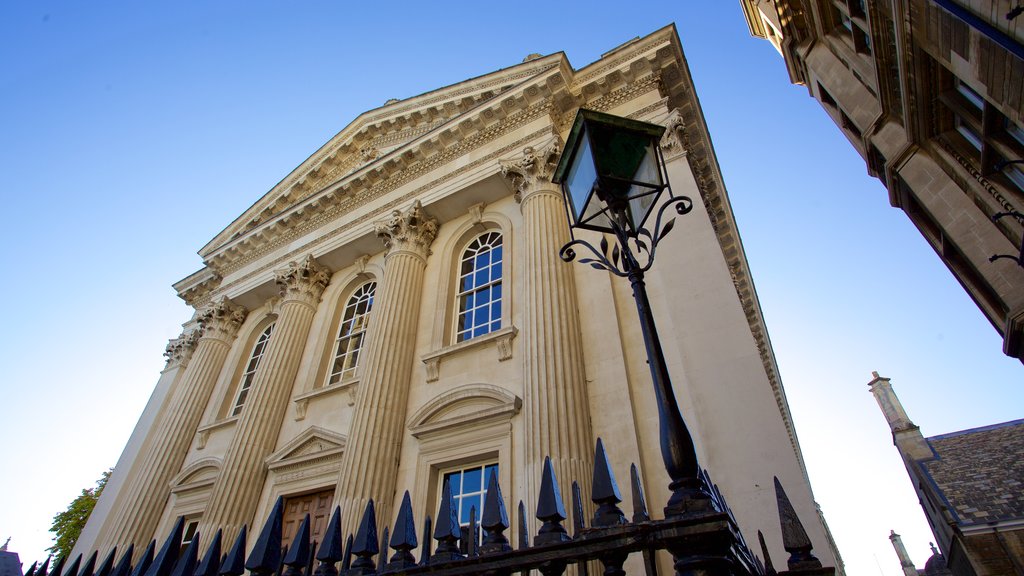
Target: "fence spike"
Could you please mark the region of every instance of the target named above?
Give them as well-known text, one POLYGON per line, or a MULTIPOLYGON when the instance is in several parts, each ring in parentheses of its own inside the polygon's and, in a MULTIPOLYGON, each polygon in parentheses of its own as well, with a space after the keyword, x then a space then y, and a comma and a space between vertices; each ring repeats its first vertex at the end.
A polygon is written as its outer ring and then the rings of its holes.
POLYGON ((276 501, 266 522, 254 546, 245 563, 245 568, 258 575, 275 574, 281 565, 282 552, 281 548, 283 525, 283 497, 279 496, 276 501))
POLYGON ((411 551, 417 547, 418 543, 410 495, 408 489, 404 494, 395 524, 394 530, 391 535, 389 545, 395 552, 391 557, 388 565, 388 569, 408 569, 416 566, 416 561, 411 551))
POLYGON ((520 499, 518 506, 518 546, 520 550, 526 549, 530 546, 529 535, 526 517, 526 510, 524 502, 520 499))
POLYGON ((479 535, 476 517, 477 512, 475 505, 471 505, 469 514, 468 537, 467 535, 468 541, 466 547, 466 554, 471 557, 479 555, 478 554, 477 546, 479 541, 479 535))
POLYGON ((599 506, 592 521, 594 526, 605 527, 623 524, 627 522, 624 514, 617 504, 623 501, 612 470, 607 458, 602 439, 598 438, 596 443, 592 484, 592 501, 599 506))
POLYGON ((430 536, 432 527, 432 517, 428 514, 427 514, 424 521, 424 530, 423 528, 424 539, 421 546, 421 552, 418 564, 421 566, 429 564, 432 553, 432 541, 430 536))
POLYGON ((26 571, 24 576, 34 576, 35 574, 36 569, 38 565, 38 561, 36 561, 31 564, 30 568, 26 571))
POLYGON ((57 561, 57 562, 51 571, 52 576, 62 576, 62 571, 67 559, 66 556, 61 556, 57 561))
POLYGON ((142 556, 131 573, 131 576, 142 576, 146 574, 153 561, 155 553, 156 540, 154 538, 144 551, 142 556))
POLYGON ((534 540, 536 545, 563 542, 571 540, 561 524, 566 518, 566 513, 555 474, 549 457, 545 457, 536 516, 543 523, 534 540))
POLYGON ((503 533, 510 526, 504 501, 496 474, 492 471, 488 480, 488 484, 481 521, 481 525, 484 531, 484 535, 481 552, 485 554, 497 552, 510 551, 511 547, 507 538, 503 533))
POLYGON ((764 564, 765 574, 769 576, 777 574, 772 562, 771 558, 766 545, 763 534, 761 530, 757 530, 758 539, 764 560, 764 564))
POLYGON ((113 547, 101 563, 94 573, 95 576, 108 576, 113 569, 116 556, 117 547, 113 547))
POLYGON ((181 556, 177 561, 171 573, 172 576, 193 576, 198 562, 198 549, 200 538, 200 533, 196 532, 193 538, 181 556))
POLYGON ((285 576, 302 576, 303 571, 309 562, 310 554, 310 516, 307 512, 304 517, 299 529, 294 537, 287 553, 284 558, 283 562, 288 568, 285 572, 285 576))
POLYGON ((388 544, 390 540, 390 526, 385 525, 383 529, 379 547, 378 548, 380 556, 379 557, 379 563, 382 571, 387 566, 387 556, 388 544))
POLYGON ((458 548, 458 541, 461 537, 461 530, 459 524, 457 511, 451 490, 449 479, 445 479, 442 492, 442 497, 438 513, 438 518, 433 531, 433 538, 438 541, 438 546, 430 561, 432 564, 463 558, 458 548))
POLYGON ((48 568, 52 555, 48 555, 41 566, 38 570, 35 576, 48 576, 48 571, 47 573, 48 568))
POLYGON ((145 576, 169 576, 179 556, 180 548, 184 526, 184 518, 179 516, 175 522, 167 538, 149 568, 145 573, 145 576))
POLYGON ((79 572, 79 576, 92 576, 95 569, 98 555, 98 551, 93 551, 79 572))
POLYGON ((67 570, 66 569, 62 576, 77 576, 81 562, 82 558, 82 554, 79 554, 75 559, 67 570))
POLYGON ((633 506, 632 522, 636 523, 641 522, 649 521, 650 519, 646 504, 642 487, 635 462, 630 469, 633 506))
POLYGON ((343 557, 343 549, 340 522, 340 506, 336 506, 329 523, 322 542, 316 556, 317 560, 320 562, 315 572, 316 576, 337 576, 338 572, 335 564, 343 557))
MULTIPOLYGON (((123 554, 108 576, 128 576, 131 571, 131 562, 134 551, 134 543, 128 545, 128 547, 123 554)), ((38 572, 35 576, 41 576, 38 572)), ((118 550, 115 546, 114 551, 118 550)))
POLYGON ((245 555, 247 535, 247 525, 243 525, 232 547, 223 561, 218 572, 220 576, 241 576, 244 572, 245 555))
POLYGON ((572 484, 573 519, 573 533, 572 538, 575 539, 581 536, 582 532, 585 527, 585 521, 583 515, 583 506, 581 492, 578 482, 574 480, 572 484))
POLYGON ((790 570, 821 568, 821 563, 812 553, 812 544, 778 478, 774 476, 774 482, 782 532, 784 549, 791 554, 787 562, 790 570))
POLYGON ((349 570, 351 567, 351 561, 353 544, 354 538, 352 534, 349 534, 346 540, 346 544, 344 549, 342 561, 342 567, 341 569, 343 572, 349 570))
POLYGON ((353 542, 352 553, 357 557, 351 566, 351 570, 360 574, 371 574, 377 569, 373 558, 379 551, 379 544, 377 538, 377 526, 374 502, 373 498, 369 499, 353 542))
POLYGON ((218 529, 214 537, 201 561, 194 571, 192 576, 217 576, 221 557, 222 539, 222 530, 218 529))

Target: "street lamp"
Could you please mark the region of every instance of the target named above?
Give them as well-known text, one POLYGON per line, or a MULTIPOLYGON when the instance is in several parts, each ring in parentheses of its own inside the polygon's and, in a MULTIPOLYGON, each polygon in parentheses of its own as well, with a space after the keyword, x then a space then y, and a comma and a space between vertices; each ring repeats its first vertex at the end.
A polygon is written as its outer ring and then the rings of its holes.
POLYGON ((629 279, 633 290, 658 407, 661 451, 666 469, 671 479, 669 486, 672 494, 665 508, 666 517, 706 513, 714 510, 713 500, 703 483, 691 436, 679 411, 645 287, 644 274, 652 265, 658 244, 673 227, 674 218, 663 223, 663 216, 671 206, 679 216, 690 212, 693 203, 688 197, 672 195, 659 145, 665 127, 580 108, 552 180, 562 188, 572 240, 560 249, 560 257, 567 262, 576 260, 576 248, 585 248, 591 255, 578 261, 629 279), (613 235, 616 241, 609 255, 607 238, 602 237, 599 248, 575 237, 573 230, 584 229, 613 235), (644 226, 666 188, 669 196, 658 209, 653 233, 644 226))

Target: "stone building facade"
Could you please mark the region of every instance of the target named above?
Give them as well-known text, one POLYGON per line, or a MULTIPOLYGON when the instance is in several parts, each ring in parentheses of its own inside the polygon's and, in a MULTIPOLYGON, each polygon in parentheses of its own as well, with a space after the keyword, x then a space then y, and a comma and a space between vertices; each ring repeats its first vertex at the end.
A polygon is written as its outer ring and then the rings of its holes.
POLYGON ((888 188, 890 205, 902 209, 1001 335, 1004 354, 1024 360, 1024 268, 1009 258, 989 259, 1001 255, 1020 258, 1024 222, 1024 150, 1024 18, 1007 17, 1016 3, 955 0, 740 0, 752 35, 769 40, 784 57, 790 81, 805 86, 867 163, 867 170, 888 188))
POLYGON ((563 54, 529 56, 520 64, 366 112, 354 120, 200 250, 204 267, 174 286, 196 312, 167 350, 167 366, 79 542, 78 550, 105 550, 165 534, 178 516, 187 518, 186 540, 222 527, 230 540, 242 525, 263 519, 279 495, 286 500, 285 537, 307 510, 314 518, 314 540, 335 505, 341 505, 346 532, 351 532, 367 499, 374 498, 382 525, 392 523, 402 491, 409 489, 418 518, 436 509, 442 482, 451 481, 464 519, 473 504, 479 510, 487 476, 496 472, 507 500, 534 508, 543 458, 550 455, 564 491, 574 479, 589 485, 595 441, 602 437, 619 478, 636 462, 650 503, 668 501, 668 479, 661 462, 655 404, 629 284, 604 272, 565 263, 557 255, 569 238, 561 192, 549 179, 577 109, 584 107, 665 125, 663 148, 673 191, 694 198, 695 209, 679 219, 647 281, 681 408, 694 436, 699 457, 723 491, 746 535, 764 529, 772 555, 786 558, 778 531, 773 475, 782 481, 824 564, 836 566, 837 555, 812 495, 788 406, 719 169, 675 29, 671 26, 617 47, 592 64, 575 70, 563 54))

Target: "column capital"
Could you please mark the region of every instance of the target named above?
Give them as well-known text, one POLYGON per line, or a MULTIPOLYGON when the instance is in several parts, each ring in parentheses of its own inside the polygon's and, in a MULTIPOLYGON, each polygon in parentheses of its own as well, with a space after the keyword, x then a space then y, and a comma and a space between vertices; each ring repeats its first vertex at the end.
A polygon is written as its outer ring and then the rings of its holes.
POLYGON ((197 320, 200 327, 201 337, 221 340, 228 343, 233 339, 247 314, 247 309, 233 302, 228 297, 220 297, 201 311, 197 320))
POLYGON ((429 248, 436 236, 438 228, 437 220, 427 214, 423 209, 420 201, 416 200, 407 211, 394 210, 386 219, 373 223, 374 231, 387 247, 389 254, 398 251, 410 251, 424 258, 429 255, 429 248))
POLYGON ((529 196, 536 192, 558 190, 551 181, 561 150, 560 138, 554 136, 538 147, 526 146, 519 157, 509 159, 499 160, 502 175, 508 179, 514 187, 516 200, 521 203, 529 196))
POLYGON ((315 308, 330 280, 330 270, 321 264, 311 255, 307 255, 303 260, 290 262, 285 267, 274 272, 275 280, 279 287, 283 301, 298 301, 306 303, 315 308))
POLYGON ((179 337, 169 340, 164 353, 168 366, 175 365, 183 365, 187 363, 196 347, 200 336, 200 330, 192 330, 187 332, 183 332, 179 337))

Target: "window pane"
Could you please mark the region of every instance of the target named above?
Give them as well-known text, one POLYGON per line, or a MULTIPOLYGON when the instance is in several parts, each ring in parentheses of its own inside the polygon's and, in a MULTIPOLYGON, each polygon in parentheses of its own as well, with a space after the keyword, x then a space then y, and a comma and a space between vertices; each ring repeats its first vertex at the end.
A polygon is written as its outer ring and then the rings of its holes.
POLYGON ((482 477, 482 468, 478 467, 463 471, 463 493, 481 491, 483 488, 481 479, 482 477))
POLYGON ((474 506, 476 510, 476 520, 479 524, 481 515, 481 499, 480 495, 462 497, 463 498, 461 503, 460 524, 468 524, 470 517, 470 511, 474 506))

